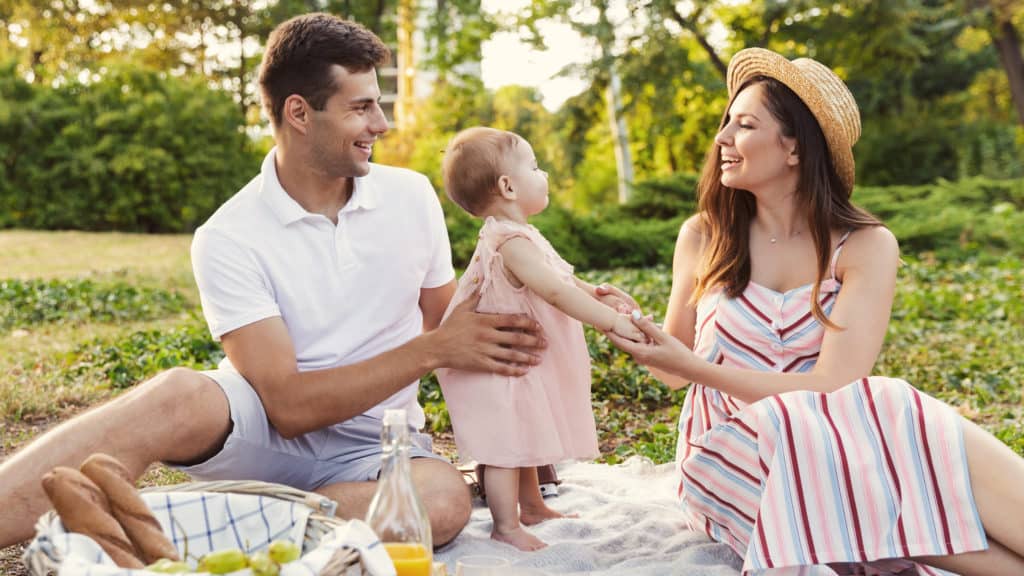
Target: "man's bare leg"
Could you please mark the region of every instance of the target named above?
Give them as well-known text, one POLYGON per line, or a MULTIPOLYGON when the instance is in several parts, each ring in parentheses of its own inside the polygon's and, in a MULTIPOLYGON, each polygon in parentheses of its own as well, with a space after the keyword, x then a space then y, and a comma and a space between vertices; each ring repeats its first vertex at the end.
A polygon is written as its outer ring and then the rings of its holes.
MULTIPOLYGON (((458 535, 468 522, 472 508, 469 490, 457 469, 450 464, 431 458, 416 458, 411 461, 413 482, 430 518, 433 546, 438 547, 448 543, 458 535)), ((376 482, 333 483, 316 491, 338 502, 338 517, 364 519, 377 486, 376 482)))
POLYGON ((120 460, 136 478, 152 463, 158 461, 193 462, 213 456, 232 429, 227 400, 219 386, 209 378, 191 370, 176 368, 163 373, 110 401, 57 426, 0 463, 0 499, 5 511, 0 517, 0 549, 30 539, 35 522, 50 506, 41 487, 40 477, 57 465, 76 467, 93 452, 104 452, 120 460))

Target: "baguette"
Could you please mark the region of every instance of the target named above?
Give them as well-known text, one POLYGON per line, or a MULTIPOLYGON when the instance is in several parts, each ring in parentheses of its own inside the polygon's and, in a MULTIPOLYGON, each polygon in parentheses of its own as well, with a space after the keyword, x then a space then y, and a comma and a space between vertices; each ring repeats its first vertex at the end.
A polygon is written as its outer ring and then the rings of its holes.
POLYGON ((119 567, 132 569, 143 568, 144 565, 136 555, 134 547, 121 526, 111 513, 107 497, 100 488, 79 471, 68 467, 56 467, 41 478, 42 486, 65 527, 68 531, 82 534, 95 540, 119 567))
POLYGON ((109 455, 98 453, 87 458, 80 468, 81 472, 95 483, 107 496, 112 514, 121 525, 144 563, 149 564, 163 558, 175 561, 180 560, 177 549, 163 532, 161 526, 138 493, 132 482, 130 473, 119 461, 109 455))

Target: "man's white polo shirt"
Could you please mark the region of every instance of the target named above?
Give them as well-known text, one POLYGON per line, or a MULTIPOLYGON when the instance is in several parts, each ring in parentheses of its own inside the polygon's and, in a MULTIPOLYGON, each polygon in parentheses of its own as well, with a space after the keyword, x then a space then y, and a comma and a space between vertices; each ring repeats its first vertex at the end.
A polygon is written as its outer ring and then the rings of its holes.
MULTIPOLYGON (((422 313, 419 307, 420 289, 440 287, 454 278, 449 241, 439 200, 427 177, 412 171, 372 163, 368 176, 356 178, 352 197, 338 213, 337 226, 324 216, 307 212, 282 189, 276 170, 274 149, 264 159, 261 173, 224 204, 194 234, 191 256, 204 314, 213 338, 264 318, 280 316, 290 332, 300 372, 356 363, 402 345, 422 332, 422 313)), ((423 414, 416 400, 418 382, 414 382, 364 414, 381 418, 385 408, 407 408, 412 425, 422 428, 423 414)), ((226 358, 220 368, 232 368, 226 358)))

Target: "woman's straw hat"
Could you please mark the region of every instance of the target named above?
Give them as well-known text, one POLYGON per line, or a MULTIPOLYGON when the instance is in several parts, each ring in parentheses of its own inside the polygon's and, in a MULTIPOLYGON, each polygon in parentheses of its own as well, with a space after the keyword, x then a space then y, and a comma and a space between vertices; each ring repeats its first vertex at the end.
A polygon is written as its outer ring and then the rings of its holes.
POLYGON ((730 102, 746 81, 756 76, 765 76, 778 80, 789 88, 805 103, 819 123, 824 134, 835 168, 848 190, 852 192, 855 176, 855 167, 852 148, 860 136, 861 128, 858 108, 853 96, 845 84, 831 69, 812 59, 800 58, 791 61, 774 52, 759 48, 749 48, 738 52, 730 62, 727 74, 727 85, 730 102))

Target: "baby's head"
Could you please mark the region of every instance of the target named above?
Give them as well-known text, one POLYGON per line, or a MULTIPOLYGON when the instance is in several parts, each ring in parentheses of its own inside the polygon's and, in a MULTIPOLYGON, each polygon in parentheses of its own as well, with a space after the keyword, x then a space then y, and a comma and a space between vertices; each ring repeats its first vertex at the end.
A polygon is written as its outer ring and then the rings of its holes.
POLYGON ((521 148, 530 146, 521 137, 512 132, 484 127, 472 127, 459 132, 449 143, 445 152, 442 168, 445 191, 452 200, 467 212, 478 217, 496 200, 501 197, 501 178, 508 175, 512 167, 514 153, 521 148))

